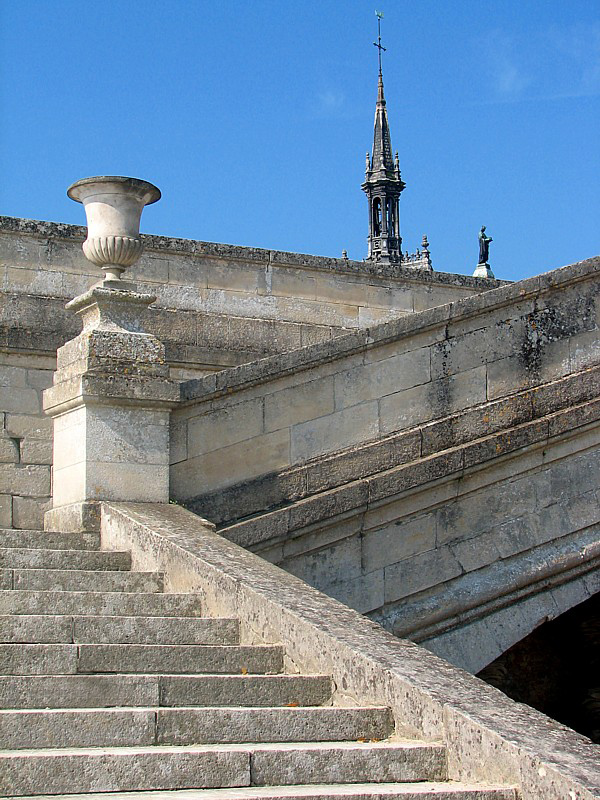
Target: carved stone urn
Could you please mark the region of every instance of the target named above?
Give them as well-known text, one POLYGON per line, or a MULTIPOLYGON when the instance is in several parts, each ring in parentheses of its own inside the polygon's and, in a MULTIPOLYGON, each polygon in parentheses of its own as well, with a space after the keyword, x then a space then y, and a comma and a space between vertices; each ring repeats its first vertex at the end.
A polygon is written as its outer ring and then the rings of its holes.
POLYGON ((123 272, 140 258, 143 248, 139 232, 141 214, 144 207, 159 200, 161 196, 160 190, 151 183, 136 178, 115 176, 98 176, 80 180, 74 183, 68 188, 67 193, 70 198, 84 205, 87 219, 88 235, 82 247, 86 258, 104 271, 105 275, 104 283, 108 282, 119 281, 123 272))

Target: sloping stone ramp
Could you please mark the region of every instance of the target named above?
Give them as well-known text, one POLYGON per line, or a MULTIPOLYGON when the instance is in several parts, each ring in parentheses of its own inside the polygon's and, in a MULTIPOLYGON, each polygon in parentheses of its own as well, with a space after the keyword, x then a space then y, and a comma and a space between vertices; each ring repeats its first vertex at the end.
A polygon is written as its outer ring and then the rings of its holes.
POLYGON ((331 705, 332 681, 328 676, 285 674, 283 648, 275 644, 240 645, 238 620, 204 618, 197 594, 163 594, 163 574, 132 572, 130 553, 100 551, 99 535, 0 530, 0 792, 4 797, 83 796, 87 798, 142 797, 148 800, 187 798, 238 800, 245 798, 387 798, 453 800, 516 800, 514 788, 448 783, 445 752, 442 745, 396 738, 392 715, 386 707, 335 707, 331 705))

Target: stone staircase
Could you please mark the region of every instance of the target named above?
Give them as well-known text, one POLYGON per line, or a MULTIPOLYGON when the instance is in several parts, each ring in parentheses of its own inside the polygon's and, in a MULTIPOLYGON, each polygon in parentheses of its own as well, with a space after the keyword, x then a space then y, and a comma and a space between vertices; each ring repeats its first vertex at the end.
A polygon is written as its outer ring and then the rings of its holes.
POLYGON ((337 707, 332 704, 333 685, 329 676, 285 674, 283 648, 274 644, 240 645, 238 620, 203 618, 198 595, 164 593, 161 573, 132 572, 130 553, 100 551, 99 535, 0 530, 0 794, 6 797, 79 796, 90 798, 142 797, 146 800, 273 798, 396 798, 427 800, 516 800, 514 788, 449 783, 444 746, 398 738, 390 710, 383 707, 337 707))

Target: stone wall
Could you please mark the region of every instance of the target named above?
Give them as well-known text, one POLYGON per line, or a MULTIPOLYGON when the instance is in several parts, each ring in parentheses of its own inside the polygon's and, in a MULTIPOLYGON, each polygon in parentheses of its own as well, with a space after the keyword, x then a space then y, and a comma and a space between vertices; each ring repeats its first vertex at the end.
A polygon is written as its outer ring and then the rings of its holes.
MULTIPOLYGON (((317 343, 328 342, 345 332, 344 326, 354 327, 379 319, 409 314, 420 308, 489 289, 499 283, 442 273, 419 273, 412 269, 382 268, 356 262, 154 236, 144 236, 146 251, 130 276, 158 296, 156 304, 142 314, 142 325, 164 342, 172 379, 184 380, 317 343)), ((66 302, 89 288, 100 276, 80 250, 86 229, 76 226, 0 217, 0 416, 4 425, 0 462, 7 478, 0 483, 1 525, 42 528, 42 515, 50 499, 51 427, 42 414, 40 392, 50 384, 57 349, 80 332, 78 320, 64 308, 66 302)))
POLYGON ((370 342, 353 335, 304 353, 303 370, 291 366, 292 354, 182 386, 184 396, 200 398, 175 411, 173 460, 187 451, 188 458, 173 464, 173 491, 196 512, 220 525, 221 533, 382 623, 389 631, 418 640, 461 667, 477 672, 546 618, 554 617, 598 591, 600 388, 597 273, 600 262, 596 259, 441 309, 370 330, 370 342), (272 420, 284 420, 278 430, 272 420))
MULTIPOLYGON (((157 293, 157 307, 201 312, 206 315, 219 315, 312 325, 357 328, 445 303, 499 286, 503 282, 434 271, 425 271, 392 265, 385 266, 368 263, 150 235, 142 236, 146 248, 141 260, 127 272, 128 277, 142 287, 157 293)), ((87 230, 77 226, 0 217, 0 263, 3 274, 3 291, 70 299, 86 290, 99 277, 98 272, 84 257, 80 247, 87 230)))
MULTIPOLYGON (((172 492, 177 499, 199 508, 206 496, 262 476, 271 475, 339 451, 469 409, 574 372, 598 361, 597 258, 538 277, 331 341, 230 370, 181 386, 184 405, 173 413, 172 492)), ((298 485, 287 500, 311 491, 298 485)))
POLYGON ((0 401, 2 428, 0 435, 0 527, 15 527, 25 529, 43 527, 43 513, 50 505, 52 449, 52 422, 42 416, 42 391, 52 384, 53 357, 36 354, 26 355, 15 353, 0 352, 0 401))

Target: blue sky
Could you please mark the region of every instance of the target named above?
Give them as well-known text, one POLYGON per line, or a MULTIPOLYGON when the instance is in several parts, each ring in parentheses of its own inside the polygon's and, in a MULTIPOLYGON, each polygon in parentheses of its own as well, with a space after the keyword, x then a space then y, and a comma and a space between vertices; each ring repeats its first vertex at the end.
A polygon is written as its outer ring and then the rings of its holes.
POLYGON ((401 197, 401 225, 405 248, 413 251, 427 232, 436 269, 470 274, 477 260, 477 232, 483 223, 493 238, 490 260, 496 276, 515 280, 599 253, 600 117, 600 4, 595 0, 547 0, 349 1, 191 0, 0 0, 0 214, 84 224, 83 208, 66 198, 65 187, 79 178, 100 174, 132 175, 155 182, 164 199, 145 210, 141 226, 145 232, 336 256, 345 248, 352 259, 366 256, 367 203, 361 190, 366 149, 371 149, 377 73, 375 8, 383 10, 384 78, 392 136, 407 187, 401 197))

